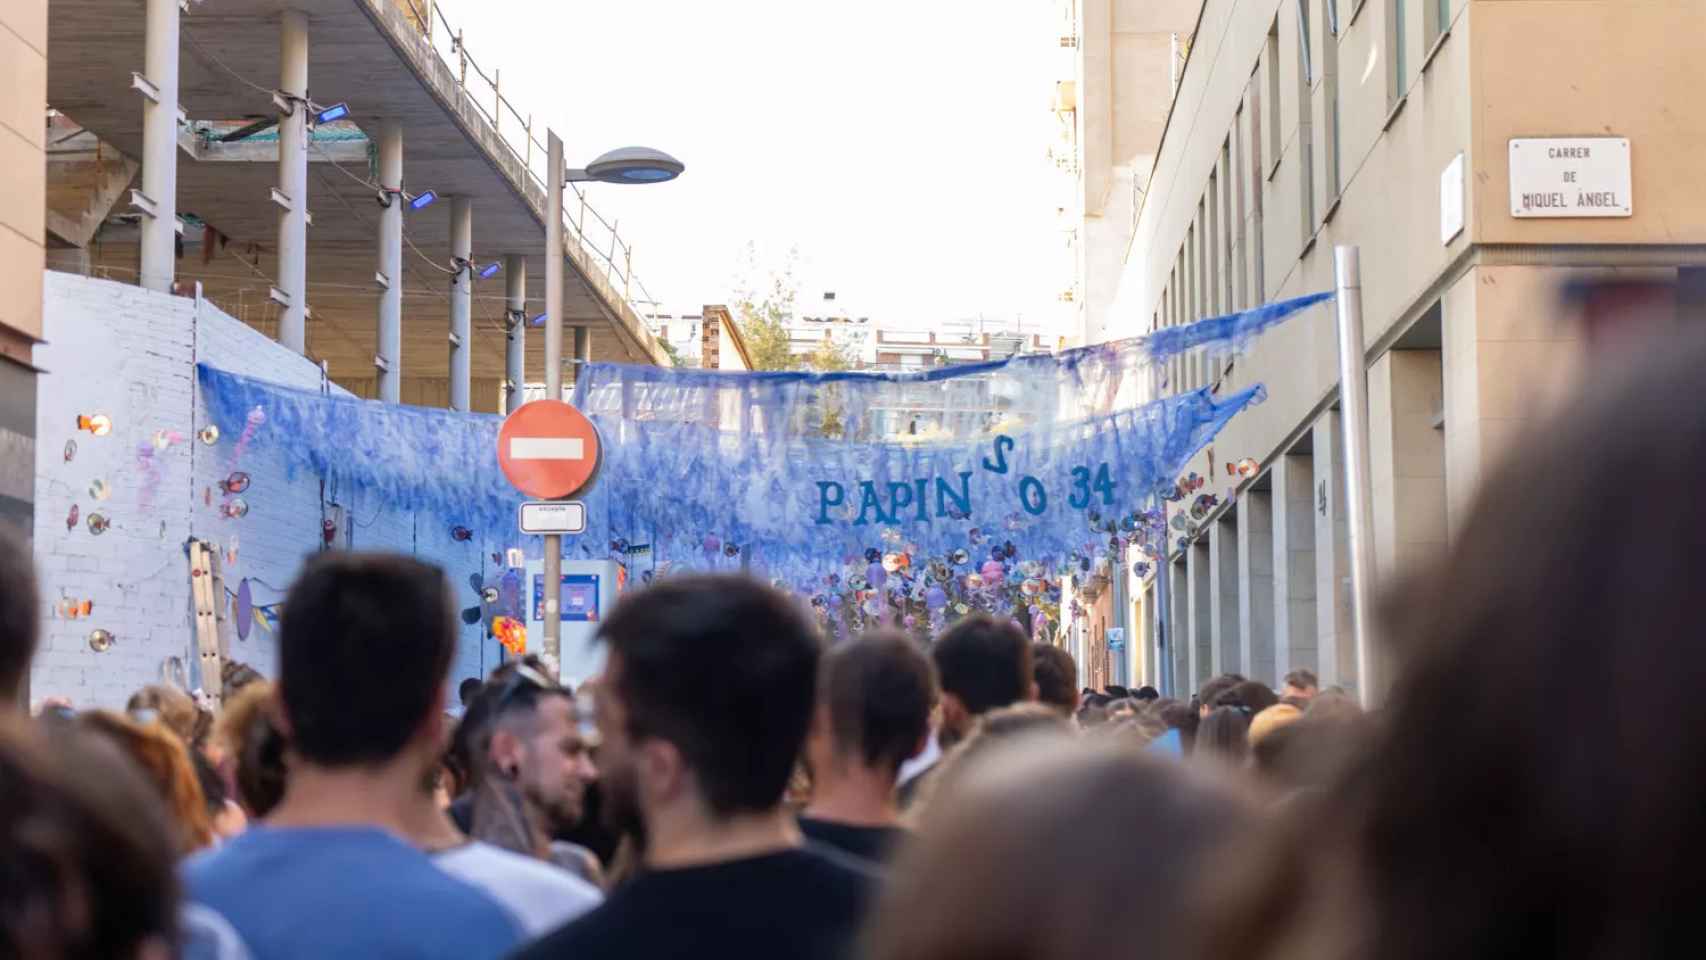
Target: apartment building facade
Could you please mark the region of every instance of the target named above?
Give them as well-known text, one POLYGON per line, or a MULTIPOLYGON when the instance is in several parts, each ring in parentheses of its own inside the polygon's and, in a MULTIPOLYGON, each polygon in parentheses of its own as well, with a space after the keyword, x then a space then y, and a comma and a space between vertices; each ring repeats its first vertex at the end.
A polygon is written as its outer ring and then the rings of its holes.
MULTIPOLYGON (((1662 289, 1658 312, 1674 323, 1706 322, 1706 194, 1698 189, 1706 117, 1692 101, 1706 81, 1696 39, 1706 32, 1706 3, 1691 0, 1206 0, 1125 260, 1110 336, 1132 335, 1332 287, 1335 245, 1360 247, 1378 588, 1446 547, 1489 465, 1560 397, 1579 388, 1595 354, 1559 293, 1569 282, 1610 273, 1662 289)), ((1144 642, 1131 646, 1132 673, 1156 679, 1169 669, 1181 692, 1227 670, 1275 683, 1293 667, 1314 669, 1325 684, 1359 685, 1353 647, 1336 331, 1330 305, 1282 325, 1235 361, 1185 357, 1156 374, 1158 391, 1265 384, 1269 400, 1238 417, 1194 465, 1223 503, 1179 536, 1158 575, 1169 577, 1170 644, 1158 649, 1155 580, 1134 591, 1132 614, 1144 642), (1227 466, 1248 457, 1260 465, 1254 477, 1228 476, 1227 466)))
POLYGON ((0 103, 0 169, 6 170, 7 186, 0 193, 0 521, 9 521, 28 536, 33 519, 36 418, 36 371, 32 361, 34 346, 42 337, 45 183, 47 0, 9 0, 0 7, 0 103))

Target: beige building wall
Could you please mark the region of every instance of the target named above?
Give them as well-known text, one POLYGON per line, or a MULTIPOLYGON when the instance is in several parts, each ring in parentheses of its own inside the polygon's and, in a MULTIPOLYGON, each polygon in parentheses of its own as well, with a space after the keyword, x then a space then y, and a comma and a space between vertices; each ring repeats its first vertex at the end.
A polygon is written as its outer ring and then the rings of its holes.
POLYGON ((8 0, 0 6, 0 170, 5 171, 6 188, 0 191, 0 355, 19 363, 30 363, 32 343, 40 337, 44 257, 47 0, 8 0))
MULTIPOLYGON (((1371 375, 1377 557, 1383 581, 1442 548, 1490 463, 1577 382, 1586 344, 1555 299, 1563 279, 1609 268, 1696 285, 1706 260, 1706 194, 1699 190, 1700 157, 1706 154, 1706 115, 1695 102, 1706 81, 1698 38, 1706 35, 1706 3, 1688 0, 1450 0, 1443 24, 1428 0, 1207 0, 1125 260, 1118 300, 1133 307, 1111 318, 1107 336, 1125 336, 1332 287, 1334 245, 1361 247, 1366 360, 1371 375), (1634 215, 1617 219, 1517 219, 1510 214, 1508 142, 1515 137, 1629 137, 1634 215), (1442 238, 1442 173, 1462 156, 1462 230, 1442 238)), ((1189 359, 1169 365, 1166 390, 1265 384, 1269 400, 1234 419, 1213 445, 1218 464, 1253 456, 1269 471, 1289 459, 1312 486, 1300 499, 1290 483, 1242 480, 1244 489, 1272 482, 1270 534, 1274 550, 1275 672, 1303 665, 1353 685, 1340 549, 1342 453, 1321 443, 1334 439, 1338 350, 1331 306, 1321 306, 1282 325, 1230 366, 1189 359), (1306 599, 1288 553, 1308 526, 1316 526, 1316 596, 1306 599), (1316 619, 1308 624, 1298 606, 1310 599, 1316 619), (1290 515, 1301 508, 1317 513, 1313 524, 1290 515)))

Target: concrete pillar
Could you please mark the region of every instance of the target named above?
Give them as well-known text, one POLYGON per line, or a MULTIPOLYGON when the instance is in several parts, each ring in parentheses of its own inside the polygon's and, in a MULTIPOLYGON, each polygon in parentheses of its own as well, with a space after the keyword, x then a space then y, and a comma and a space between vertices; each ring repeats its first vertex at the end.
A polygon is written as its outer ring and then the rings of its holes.
POLYGON ((1235 515, 1224 515, 1210 525, 1207 538, 1210 561, 1211 624, 1211 675, 1217 676, 1229 672, 1244 672, 1245 665, 1241 657, 1242 646, 1239 613, 1239 548, 1235 515))
POLYGON ((1349 549, 1348 506, 1343 448, 1344 430, 1340 412, 1330 409, 1317 420, 1313 430, 1316 507, 1315 518, 1316 601, 1318 676, 1323 686, 1337 684, 1352 692, 1357 684, 1349 549))
POLYGON ((279 215, 277 291, 282 295, 278 335, 280 343, 297 353, 306 353, 306 299, 307 187, 308 138, 306 128, 309 108, 306 102, 308 83, 308 24, 306 14, 288 9, 281 16, 280 92, 292 98, 289 112, 279 117, 278 190, 282 207, 279 215))
POLYGON ((377 367, 377 398, 388 403, 399 403, 402 379, 401 358, 401 303, 404 281, 402 262, 402 223, 405 201, 401 193, 403 170, 403 147, 400 123, 386 120, 379 127, 379 178, 381 187, 389 192, 390 204, 380 211, 378 246, 378 273, 384 278, 378 306, 377 367))
MULTIPOLYGON (((1442 405, 1441 354, 1436 350, 1391 350, 1376 360, 1369 370, 1370 424, 1370 452, 1376 576, 1379 583, 1392 584, 1401 573, 1444 553, 1448 541, 1444 434, 1434 426, 1442 405)), ((1367 654, 1374 660, 1373 677, 1382 687, 1390 685, 1391 671, 1384 669, 1384 651, 1377 646, 1367 654)), ((1374 690, 1377 699, 1387 691, 1374 690)))
POLYGON ((143 96, 143 147, 142 192, 154 207, 141 221, 139 283, 147 289, 169 293, 174 281, 177 237, 176 179, 179 90, 179 0, 147 0, 144 78, 153 85, 155 97, 143 96))
POLYGON ((1239 582, 1238 605, 1241 644, 1240 657, 1247 677, 1277 686, 1278 677, 1275 672, 1275 588, 1273 537, 1273 497, 1271 489, 1247 490, 1240 500, 1237 513, 1239 582))
POLYGON ((1188 589, 1190 604, 1189 692, 1194 692, 1213 676, 1214 659, 1212 625, 1214 602, 1211 579, 1212 559, 1207 538, 1200 538, 1191 544, 1187 552, 1188 589))
POLYGON ((505 414, 512 412, 522 404, 525 384, 525 349, 527 317, 526 306, 526 259, 520 254, 510 254, 505 256, 504 271, 506 282, 506 313, 510 320, 506 327, 505 398, 505 414))
POLYGON ((452 275, 449 303, 450 318, 449 375, 449 409, 467 412, 470 408, 471 372, 471 301, 475 270, 472 260, 471 237, 471 200, 459 196, 452 199, 450 227, 451 256, 457 271, 452 275))
POLYGON ((1481 266, 1470 269, 1442 298, 1443 394, 1448 522, 1453 532, 1461 526, 1487 469, 1523 434, 1540 426, 1554 411, 1555 405, 1580 387, 1587 350, 1578 325, 1559 322, 1554 312, 1538 308, 1572 272, 1566 269, 1522 266, 1481 266))
POLYGON ((1192 651, 1194 644, 1191 633, 1188 552, 1184 552, 1177 562, 1168 561, 1167 573, 1171 578, 1169 585, 1170 613, 1167 660, 1171 672, 1172 696, 1185 700, 1190 695, 1192 651))
POLYGON ((1273 638, 1274 672, 1277 681, 1294 669, 1318 670, 1316 610, 1315 528, 1316 512, 1313 460, 1309 453, 1288 453, 1278 458, 1271 469, 1273 638))

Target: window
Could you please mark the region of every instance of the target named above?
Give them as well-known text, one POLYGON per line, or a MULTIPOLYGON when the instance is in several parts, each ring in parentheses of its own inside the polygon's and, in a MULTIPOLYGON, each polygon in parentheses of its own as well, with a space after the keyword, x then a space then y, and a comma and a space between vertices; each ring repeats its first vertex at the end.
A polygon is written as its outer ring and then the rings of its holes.
POLYGON ((1278 17, 1271 24, 1267 39, 1264 63, 1268 96, 1267 100, 1269 113, 1267 134, 1269 139, 1267 154, 1271 166, 1265 171, 1270 178, 1278 165, 1283 148, 1283 143, 1279 108, 1280 98, 1278 17))
POLYGON ((1326 104, 1325 132, 1326 146, 1326 182, 1329 210, 1343 190, 1341 158, 1341 111, 1339 81, 1339 50, 1340 26, 1338 14, 1339 0, 1321 0, 1325 9, 1328 34, 1324 37, 1321 61, 1322 82, 1326 104))
POLYGON ((1234 199, 1234 227, 1232 253, 1234 278, 1234 302, 1237 308, 1246 309, 1251 306, 1248 294, 1248 229, 1246 196, 1248 188, 1243 174, 1244 152, 1242 147, 1246 118, 1245 106, 1241 104, 1236 113, 1230 145, 1231 151, 1229 171, 1234 199))
POLYGON ((1395 110, 1406 96, 1408 79, 1407 62, 1407 38, 1406 34, 1407 0, 1387 0, 1386 12, 1387 16, 1386 34, 1387 46, 1390 67, 1388 75, 1389 84, 1388 99, 1389 110, 1395 110))
POLYGON ((1313 155, 1314 137, 1310 22, 1307 14, 1309 0, 1295 0, 1298 19, 1298 74, 1297 95, 1299 122, 1298 151, 1300 221, 1303 241, 1306 245, 1315 232, 1314 176, 1313 155))
MULTIPOLYGON (((1451 25, 1451 0, 1424 0, 1425 6, 1424 18, 1425 22, 1424 37, 1425 48, 1430 58, 1440 42, 1449 33, 1451 25)), ((1426 62, 1422 67, 1426 70, 1426 62)))
POLYGON ((1220 182, 1218 172, 1211 172, 1204 200, 1206 207, 1206 242, 1207 254, 1205 258, 1207 289, 1205 296, 1205 313, 1209 316, 1216 316, 1222 313, 1220 301, 1220 243, 1221 231, 1218 199, 1220 182))
POLYGON ((1263 150, 1262 93, 1261 87, 1253 74, 1248 90, 1250 105, 1250 125, 1248 132, 1251 154, 1248 185, 1250 190, 1251 224, 1249 245, 1252 264, 1252 281, 1251 296, 1253 303, 1259 305, 1265 301, 1265 245, 1263 184, 1265 171, 1263 150))
POLYGON ((1223 307, 1223 312, 1233 312, 1241 307, 1235 297, 1235 275, 1232 251, 1235 232, 1239 227, 1235 220, 1232 199, 1234 175, 1232 167, 1231 141, 1229 136, 1223 143, 1219 168, 1219 182, 1222 188, 1219 197, 1222 228, 1221 239, 1216 251, 1220 266, 1221 285, 1219 294, 1223 307))

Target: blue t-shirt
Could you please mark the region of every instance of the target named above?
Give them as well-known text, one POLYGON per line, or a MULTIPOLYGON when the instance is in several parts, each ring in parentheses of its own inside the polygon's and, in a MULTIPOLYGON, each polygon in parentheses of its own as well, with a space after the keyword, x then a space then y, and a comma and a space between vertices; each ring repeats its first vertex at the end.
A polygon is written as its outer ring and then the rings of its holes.
MULTIPOLYGON (((257 825, 217 849, 195 855, 182 867, 188 901, 225 919, 253 960, 348 957, 387 960, 394 958, 456 958, 460 960, 501 957, 521 941, 522 934, 505 912, 484 892, 439 870, 428 856, 378 827, 273 828, 257 825)), ((202 960, 228 952, 208 947, 205 938, 190 930, 184 960, 202 960)))

